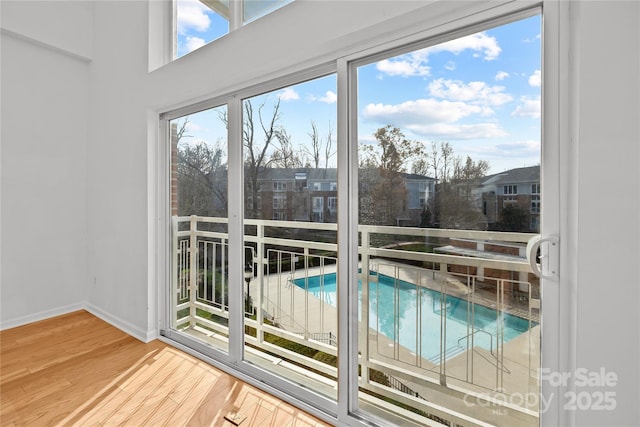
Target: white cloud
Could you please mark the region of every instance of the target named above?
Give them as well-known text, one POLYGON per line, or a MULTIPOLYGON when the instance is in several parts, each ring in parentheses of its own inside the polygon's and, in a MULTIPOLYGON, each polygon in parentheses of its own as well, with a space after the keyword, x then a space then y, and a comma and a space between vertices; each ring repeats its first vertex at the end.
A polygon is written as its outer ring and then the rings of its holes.
MULTIPOLYGON (((513 99, 509 94, 504 93, 505 87, 501 86, 489 86, 486 82, 476 81, 465 84, 464 82, 455 80, 447 80, 442 78, 432 81, 429 85, 429 90, 432 95, 437 97, 454 101, 473 102, 471 103, 487 106, 499 106, 509 102, 513 99)), ((485 116, 489 110, 484 110, 485 116)))
POLYGON ((404 55, 396 59, 386 59, 377 63, 376 68, 380 71, 390 76, 399 76, 403 77, 420 76, 428 76, 430 73, 430 67, 423 64, 423 60, 426 63, 427 58, 420 55, 410 54, 408 55, 404 55))
POLYGON ((419 125, 407 126, 415 133, 424 136, 428 138, 443 139, 461 140, 470 139, 493 138, 502 137, 509 134, 498 125, 494 123, 463 124, 437 123, 428 125, 419 125))
POLYGON ((522 166, 540 165, 541 144, 539 140, 517 140, 511 142, 492 144, 492 141, 487 141, 487 143, 470 145, 467 150, 473 158, 480 158, 485 159, 490 162, 491 169, 490 173, 496 173, 522 166))
POLYGON ((196 31, 203 32, 207 30, 211 23, 210 19, 206 12, 211 10, 197 0, 178 0, 177 5, 177 30, 179 34, 185 34, 188 30, 192 29, 196 31))
POLYGON ((279 99, 284 101, 297 100, 299 99, 299 94, 292 88, 285 88, 285 89, 281 91, 278 95, 279 99))
POLYGON ((531 38, 526 38, 523 40, 525 43, 529 43, 538 42, 541 38, 541 34, 537 34, 535 37, 531 38))
POLYGON ((512 116, 528 117, 535 118, 541 118, 541 96, 534 97, 530 97, 524 96, 520 98, 520 103, 512 113, 512 116))
POLYGON ((492 115, 495 114, 495 111, 491 108, 487 106, 483 106, 480 115, 484 117, 487 117, 492 115))
MULTIPOLYGON (((413 76, 426 76, 430 75, 430 68, 427 64, 429 55, 434 53, 443 52, 450 52, 457 55, 465 50, 471 50, 475 51, 477 57, 482 57, 486 60, 494 60, 499 56, 501 49, 498 44, 497 40, 493 37, 481 32, 422 49, 394 58, 382 60, 376 64, 377 70, 387 75, 392 76, 412 77, 413 76)), ((444 67, 449 70, 455 69, 455 63, 449 61, 444 67)))
POLYGON ((309 98, 310 101, 318 101, 323 102, 327 104, 335 104, 338 99, 338 95, 334 92, 329 90, 325 92, 324 96, 319 97, 311 95, 309 98))
POLYGON ((337 95, 335 92, 331 91, 327 91, 323 97, 317 98, 317 100, 318 100, 325 103, 330 104, 336 103, 337 99, 337 95))
POLYGON ((495 60, 499 55, 501 50, 495 37, 489 36, 484 32, 481 32, 453 40, 427 48, 428 53, 432 53, 444 51, 452 52, 457 55, 463 51, 469 49, 483 54, 485 60, 495 60))
POLYGON ((406 101, 400 104, 395 105, 381 104, 370 104, 364 107, 363 114, 366 118, 375 120, 381 123, 392 123, 399 126, 409 126, 418 123, 430 124, 437 123, 451 123, 475 113, 482 113, 482 108, 462 102, 453 102, 445 100, 440 101, 433 99, 419 99, 414 101, 406 101))
POLYGON ((437 139, 442 138, 462 140, 467 139, 503 137, 508 133, 496 123, 480 123, 466 124, 456 123, 461 119, 474 115, 482 116, 493 112, 490 108, 459 101, 428 99, 419 99, 414 101, 407 101, 397 105, 369 104, 363 110, 363 117, 385 124, 391 123, 408 130, 420 137, 437 139))
POLYGON ((508 73, 504 71, 500 71, 496 74, 495 79, 497 81, 501 81, 510 76, 509 73, 508 73))
POLYGON ((449 61, 445 64, 444 68, 449 71, 453 71, 456 69, 456 65, 455 62, 451 61, 449 61))
POLYGON ((191 36, 187 36, 186 39, 186 45, 185 43, 186 53, 187 53, 191 52, 201 47, 206 44, 205 40, 201 38, 191 36))
POLYGON ((530 86, 536 87, 540 87, 541 85, 541 70, 535 70, 533 74, 529 77, 528 82, 530 86))

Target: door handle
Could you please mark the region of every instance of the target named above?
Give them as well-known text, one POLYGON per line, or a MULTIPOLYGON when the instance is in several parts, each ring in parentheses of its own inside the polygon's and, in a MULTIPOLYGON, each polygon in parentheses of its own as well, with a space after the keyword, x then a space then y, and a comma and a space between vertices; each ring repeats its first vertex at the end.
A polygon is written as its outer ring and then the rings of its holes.
POLYGON ((526 251, 527 259, 533 273, 538 277, 544 279, 549 279, 558 280, 559 276, 558 275, 557 260, 559 241, 559 237, 554 235, 543 237, 541 235, 537 235, 528 240, 526 251), (540 255, 540 264, 537 263, 537 253, 543 243, 549 243, 549 249, 540 255), (547 269, 550 274, 543 273, 542 268, 546 260, 547 269), (553 247, 553 255, 549 255, 553 247))

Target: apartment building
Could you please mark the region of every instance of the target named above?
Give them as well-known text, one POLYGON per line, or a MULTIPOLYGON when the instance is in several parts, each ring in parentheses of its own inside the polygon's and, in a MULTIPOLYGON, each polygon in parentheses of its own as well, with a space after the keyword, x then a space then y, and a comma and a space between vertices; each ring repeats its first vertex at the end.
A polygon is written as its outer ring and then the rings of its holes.
POLYGON ((511 231, 521 231, 540 232, 540 224, 541 203, 540 194, 540 165, 513 169, 485 177, 472 192, 486 220, 489 229, 497 229, 501 226, 511 226, 511 231), (515 211, 510 209, 515 208, 516 213, 521 214, 518 223, 505 225, 505 207, 507 214, 515 211))

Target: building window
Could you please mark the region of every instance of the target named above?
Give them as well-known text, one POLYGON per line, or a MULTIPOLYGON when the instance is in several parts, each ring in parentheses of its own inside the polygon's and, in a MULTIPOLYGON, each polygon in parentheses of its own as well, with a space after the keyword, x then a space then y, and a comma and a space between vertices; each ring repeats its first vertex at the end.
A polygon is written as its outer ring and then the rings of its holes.
POLYGON ((536 184, 532 184, 531 187, 531 194, 540 194, 540 184, 538 183, 536 184))
POLYGON ((286 182, 282 182, 276 181, 277 182, 273 182, 273 191, 276 192, 283 192, 287 190, 287 186, 286 182))
POLYGON ((503 199, 503 206, 510 204, 517 204, 517 196, 504 196, 503 199))
POLYGON ((274 195, 273 200, 273 209, 285 209, 286 207, 286 196, 282 195, 274 195))
POLYGON ((335 211, 337 208, 337 197, 328 197, 327 204, 328 202, 328 208, 333 211, 335 211))
POLYGON ((297 189, 301 190, 307 188, 307 177, 306 173, 295 173, 294 177, 295 181, 295 185, 297 189))
POLYGON ((313 191, 337 191, 337 183, 335 182, 314 182, 312 186, 313 191))
POLYGON ((518 194, 517 185, 505 185, 503 189, 503 194, 507 195, 512 195, 518 194))
POLYGON ((539 232, 540 222, 540 218, 537 216, 532 216, 530 220, 530 223, 531 231, 535 232, 539 232))
POLYGON ((275 211, 273 214, 272 219, 278 221, 286 221, 287 219, 286 213, 284 212, 275 211))
POLYGON ((323 210, 324 198, 322 197, 313 197, 312 202, 312 209, 315 211, 321 211, 323 210))
POLYGON ((540 196, 538 195, 532 195, 531 200, 531 213, 539 214, 540 212, 540 196))

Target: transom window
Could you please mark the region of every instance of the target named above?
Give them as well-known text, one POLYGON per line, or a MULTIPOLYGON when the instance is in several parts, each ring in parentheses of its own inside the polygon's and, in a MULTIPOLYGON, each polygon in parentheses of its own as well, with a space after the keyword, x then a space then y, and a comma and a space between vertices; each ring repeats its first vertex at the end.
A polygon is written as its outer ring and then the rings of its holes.
POLYGON ((294 0, 192 0, 174 0, 174 47, 173 58, 179 58, 243 26, 268 14, 293 1, 294 0))

